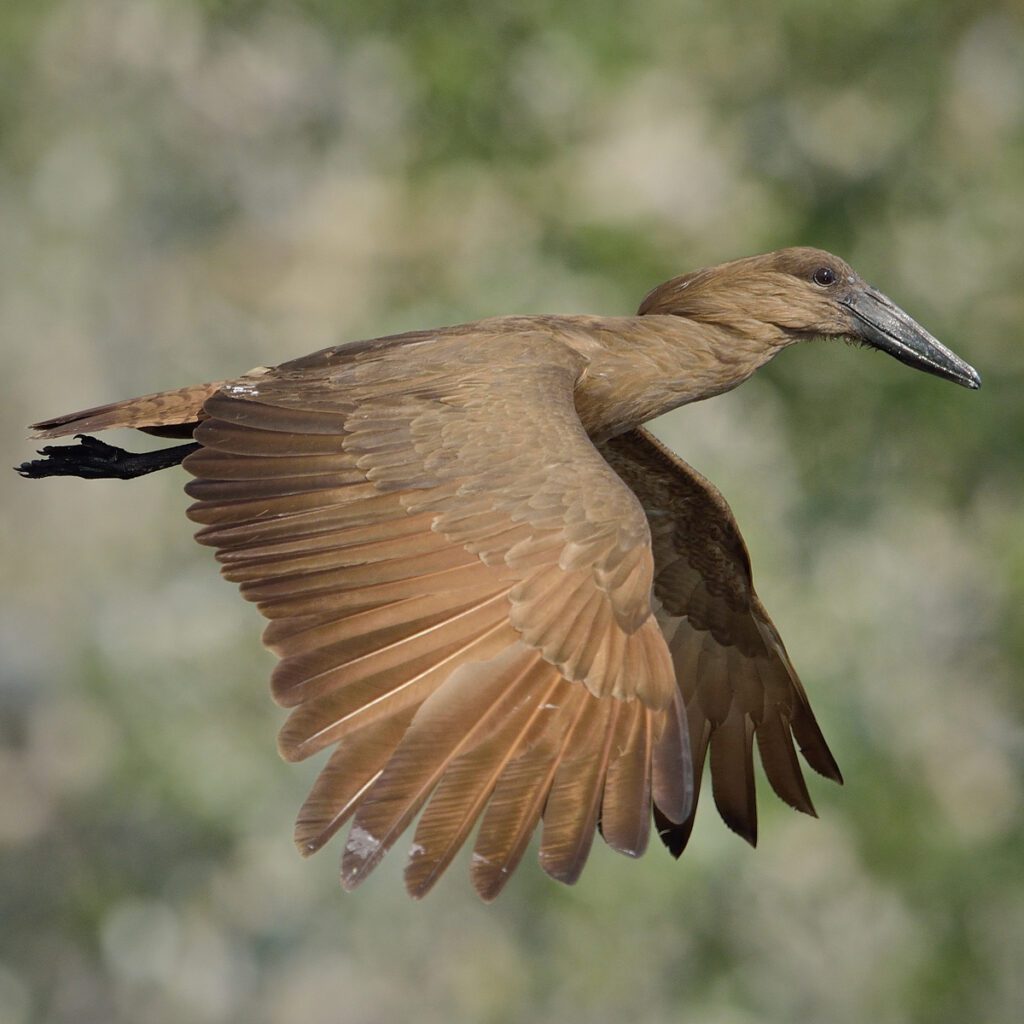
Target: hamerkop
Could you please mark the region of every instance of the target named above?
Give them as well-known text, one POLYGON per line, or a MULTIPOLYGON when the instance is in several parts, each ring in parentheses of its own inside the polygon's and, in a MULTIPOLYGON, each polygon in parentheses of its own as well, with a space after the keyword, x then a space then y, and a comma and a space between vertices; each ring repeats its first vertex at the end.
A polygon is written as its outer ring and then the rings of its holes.
POLYGON ((979 375, 837 257, 811 248, 790 248, 686 274, 652 290, 633 317, 512 316, 342 345, 228 380, 138 398, 37 423, 39 438, 124 426, 193 442, 150 454, 132 454, 85 436, 79 446, 48 447, 19 470, 27 476, 131 477, 183 462, 199 543, 215 547, 224 574, 270 621, 263 640, 281 659, 272 677, 273 695, 292 711, 280 734, 280 753, 294 761, 332 750, 297 819, 295 841, 304 855, 316 851, 351 820, 341 864, 342 885, 354 889, 418 815, 404 878, 413 897, 429 891, 479 821, 471 864, 472 884, 486 901, 499 894, 542 821, 539 862, 551 877, 572 884, 584 866, 596 829, 612 848, 635 858, 647 845, 652 816, 662 840, 677 857, 690 836, 704 761, 709 758, 712 796, 727 825, 753 844, 756 837, 753 743, 774 792, 798 811, 815 813, 795 752, 828 779, 842 780, 781 639, 753 588, 748 554, 729 507, 715 487, 641 428, 643 423, 678 406, 727 392, 795 341, 846 338, 886 351, 908 365, 975 389, 979 375))

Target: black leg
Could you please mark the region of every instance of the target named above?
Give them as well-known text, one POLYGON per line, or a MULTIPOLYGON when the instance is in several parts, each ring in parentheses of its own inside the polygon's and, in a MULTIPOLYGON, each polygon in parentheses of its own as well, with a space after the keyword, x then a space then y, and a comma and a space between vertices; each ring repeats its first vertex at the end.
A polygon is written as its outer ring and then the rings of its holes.
POLYGON ((191 443, 146 453, 133 453, 110 445, 90 436, 76 435, 79 445, 47 446, 37 452, 45 458, 26 462, 14 468, 25 478, 41 478, 51 476, 73 476, 89 479, 130 479, 163 469, 179 465, 188 454, 199 449, 199 444, 191 443))

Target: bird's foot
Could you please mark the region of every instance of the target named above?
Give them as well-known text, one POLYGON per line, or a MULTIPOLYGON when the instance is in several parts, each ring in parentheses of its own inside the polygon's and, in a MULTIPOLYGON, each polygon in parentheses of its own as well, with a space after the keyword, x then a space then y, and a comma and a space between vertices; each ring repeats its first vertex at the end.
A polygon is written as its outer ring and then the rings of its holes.
POLYGON ((46 446, 37 452, 44 458, 25 462, 14 468, 23 477, 36 479, 52 476, 74 476, 86 479, 130 479, 179 464, 189 453, 198 449, 198 444, 188 444, 146 453, 134 453, 108 444, 88 435, 76 435, 77 445, 46 446))

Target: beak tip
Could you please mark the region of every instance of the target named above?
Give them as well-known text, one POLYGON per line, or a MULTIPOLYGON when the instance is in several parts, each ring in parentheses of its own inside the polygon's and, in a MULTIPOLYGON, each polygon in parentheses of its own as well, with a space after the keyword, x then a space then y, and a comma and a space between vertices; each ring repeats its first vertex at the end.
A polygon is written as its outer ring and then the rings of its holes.
POLYGON ((969 372, 966 374, 962 384, 969 389, 974 390, 979 390, 983 381, 977 371, 972 368, 968 368, 969 372))

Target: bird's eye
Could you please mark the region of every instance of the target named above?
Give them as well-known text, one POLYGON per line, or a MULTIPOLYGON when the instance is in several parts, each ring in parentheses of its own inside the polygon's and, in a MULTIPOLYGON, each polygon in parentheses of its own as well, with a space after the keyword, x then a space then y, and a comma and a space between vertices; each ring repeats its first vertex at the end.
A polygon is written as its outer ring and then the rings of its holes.
POLYGON ((812 276, 812 280, 817 284, 821 286, 828 286, 834 283, 837 279, 834 271, 830 267, 824 266, 816 269, 812 276))

